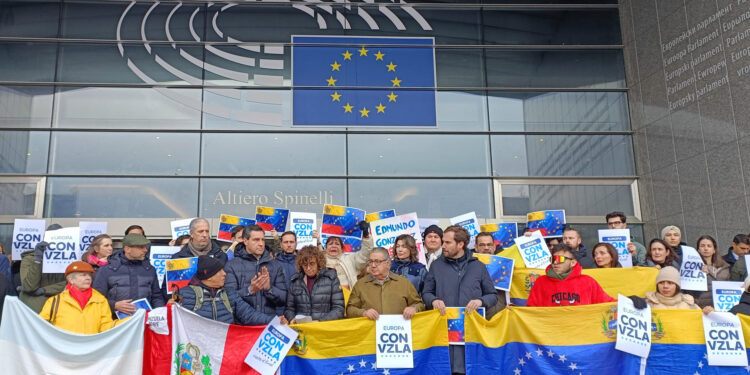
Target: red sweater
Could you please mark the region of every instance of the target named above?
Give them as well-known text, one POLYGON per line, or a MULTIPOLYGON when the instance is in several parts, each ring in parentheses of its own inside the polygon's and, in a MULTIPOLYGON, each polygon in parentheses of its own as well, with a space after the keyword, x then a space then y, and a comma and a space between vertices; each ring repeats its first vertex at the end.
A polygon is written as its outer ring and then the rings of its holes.
MULTIPOLYGON (((589 276, 581 274, 582 266, 577 263, 573 268, 569 276, 563 280, 560 280, 544 275, 538 278, 531 290, 527 301, 526 306, 567 306, 584 305, 611 302, 617 302, 603 290, 596 280, 589 276)), ((548 272, 552 265, 547 267, 548 272)))

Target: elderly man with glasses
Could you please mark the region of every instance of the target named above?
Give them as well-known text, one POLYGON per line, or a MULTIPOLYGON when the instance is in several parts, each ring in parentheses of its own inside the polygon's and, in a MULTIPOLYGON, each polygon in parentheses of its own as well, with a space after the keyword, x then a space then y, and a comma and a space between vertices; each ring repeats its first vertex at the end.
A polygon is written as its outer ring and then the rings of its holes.
POLYGON ((380 314, 403 314, 404 319, 411 319, 416 312, 424 311, 425 307, 415 288, 409 280, 390 271, 391 261, 390 255, 386 249, 380 247, 375 249, 370 253, 367 268, 369 274, 356 282, 349 298, 345 314, 350 318, 363 316, 376 321, 380 314))

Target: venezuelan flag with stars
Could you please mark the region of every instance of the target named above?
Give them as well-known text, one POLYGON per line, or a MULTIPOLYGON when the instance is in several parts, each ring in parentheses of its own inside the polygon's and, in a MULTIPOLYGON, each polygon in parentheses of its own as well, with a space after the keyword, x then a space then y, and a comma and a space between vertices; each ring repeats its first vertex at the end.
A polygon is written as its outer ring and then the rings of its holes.
POLYGON ((529 213, 527 215, 527 228, 534 230, 539 230, 545 238, 550 237, 561 237, 566 223, 564 210, 548 210, 544 211, 540 211, 529 213))
POLYGON ((293 125, 314 126, 436 126, 434 38, 359 37, 345 36, 292 36, 293 125))

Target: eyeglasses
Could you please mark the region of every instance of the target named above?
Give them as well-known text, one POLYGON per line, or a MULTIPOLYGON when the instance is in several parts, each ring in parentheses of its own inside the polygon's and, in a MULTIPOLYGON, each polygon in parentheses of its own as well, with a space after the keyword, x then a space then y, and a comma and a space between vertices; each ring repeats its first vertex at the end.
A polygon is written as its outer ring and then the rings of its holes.
POLYGON ((384 263, 388 261, 389 260, 369 260, 368 263, 368 265, 373 266, 379 266, 384 263))
POLYGON ((572 258, 564 256, 557 255, 553 255, 552 257, 551 255, 551 263, 555 264, 559 263, 563 263, 568 260, 571 260, 572 258))
POLYGON ((620 225, 624 223, 621 221, 612 221, 614 222, 609 222, 607 223, 609 227, 613 226, 620 225))
POLYGON ((310 262, 300 265, 304 268, 307 268, 318 267, 318 263, 316 262, 310 262))

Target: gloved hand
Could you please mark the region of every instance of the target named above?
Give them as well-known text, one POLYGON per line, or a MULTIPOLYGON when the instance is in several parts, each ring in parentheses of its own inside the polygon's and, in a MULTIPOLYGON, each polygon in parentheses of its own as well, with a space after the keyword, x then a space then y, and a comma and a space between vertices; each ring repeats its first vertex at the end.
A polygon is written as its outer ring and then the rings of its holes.
POLYGON ((369 223, 365 221, 362 221, 358 223, 360 230, 361 228, 363 238, 368 238, 369 236, 369 232, 370 226, 369 228, 369 223))
POLYGON ((45 289, 43 288, 39 288, 32 293, 30 293, 34 296, 40 296, 45 294, 45 289))
POLYGON ((43 259, 43 254, 46 250, 48 246, 48 242, 42 241, 37 244, 34 250, 34 261, 39 264, 41 264, 43 259))
POLYGON ((643 298, 634 295, 628 297, 633 303, 635 308, 639 310, 645 309, 647 306, 646 300, 643 298))

